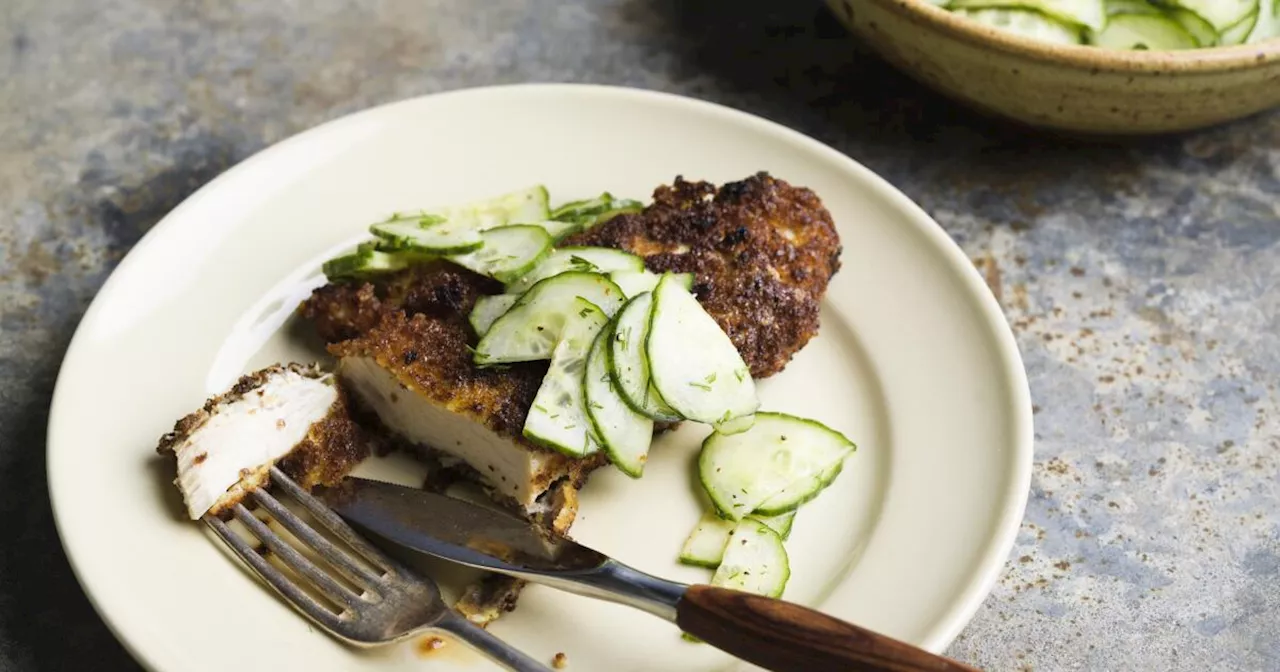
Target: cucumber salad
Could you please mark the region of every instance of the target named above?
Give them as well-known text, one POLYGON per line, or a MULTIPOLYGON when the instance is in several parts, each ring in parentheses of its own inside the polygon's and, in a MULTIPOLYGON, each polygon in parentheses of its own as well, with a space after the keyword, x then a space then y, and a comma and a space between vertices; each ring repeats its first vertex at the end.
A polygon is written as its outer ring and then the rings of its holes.
POLYGON ((1280 37, 1280 0, 928 0, 934 4, 981 23, 1046 42, 1087 45, 1120 50, 1176 50, 1245 44, 1280 37))
POLYGON ((478 298, 468 317, 476 338, 472 356, 477 367, 503 366, 521 362, 548 361, 548 367, 523 426, 523 436, 532 443, 578 459, 603 453, 616 468, 632 478, 642 477, 657 423, 699 422, 713 429, 700 448, 698 478, 710 504, 678 554, 680 562, 714 570, 710 583, 776 597, 782 594, 790 573, 785 544, 798 510, 834 482, 855 446, 847 437, 815 420, 762 410, 750 370, 728 335, 695 298, 693 274, 650 272, 640 256, 614 248, 559 245, 566 237, 624 213, 639 212, 643 204, 608 194, 551 208, 546 188, 539 186, 476 203, 441 210, 399 213, 370 227, 373 238, 350 253, 324 263, 323 270, 331 280, 364 280, 441 258, 503 283, 503 293, 478 298))

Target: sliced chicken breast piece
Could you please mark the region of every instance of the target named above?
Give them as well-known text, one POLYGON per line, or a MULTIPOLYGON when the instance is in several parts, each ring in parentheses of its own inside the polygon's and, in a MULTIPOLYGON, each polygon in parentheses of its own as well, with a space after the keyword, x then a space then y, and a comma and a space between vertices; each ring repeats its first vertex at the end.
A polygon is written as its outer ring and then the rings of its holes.
POLYGON ((229 391, 208 400, 202 408, 177 421, 173 431, 162 437, 157 452, 172 455, 178 469, 175 483, 183 495, 189 518, 196 520, 208 513, 219 515, 237 503, 252 489, 266 485, 270 466, 277 464, 304 488, 335 484, 370 453, 371 441, 349 417, 346 397, 333 375, 312 366, 292 364, 273 366, 242 377, 229 391))
MULTIPOLYGON (((330 347, 340 359, 338 374, 362 405, 374 413, 388 430, 449 466, 464 466, 467 474, 490 490, 496 499, 535 519, 549 510, 544 496, 558 484, 580 487, 590 472, 605 463, 602 455, 578 459, 539 447, 522 438, 523 421, 546 368, 545 363, 518 365, 499 370, 474 368, 466 341, 468 334, 455 324, 421 315, 409 318, 400 313, 387 314, 378 326, 353 339, 330 347)), ((554 517, 565 516, 564 510, 554 512, 554 517)))

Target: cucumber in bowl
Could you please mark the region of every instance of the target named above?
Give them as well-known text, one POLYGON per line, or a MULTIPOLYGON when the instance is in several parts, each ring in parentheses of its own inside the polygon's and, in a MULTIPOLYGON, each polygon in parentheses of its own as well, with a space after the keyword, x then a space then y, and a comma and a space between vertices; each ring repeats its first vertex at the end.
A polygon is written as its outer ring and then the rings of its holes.
POLYGON ((1104 0, 952 0, 944 5, 950 9, 956 10, 1010 9, 1041 15, 1067 25, 1073 25, 1099 31, 1106 24, 1106 10, 1104 0))
POLYGON ((980 23, 1011 32, 1033 39, 1050 43, 1079 45, 1084 41, 1083 27, 1062 22, 1037 12, 997 7, 974 9, 955 9, 955 13, 980 23))
POLYGON ((1178 50, 1253 43, 1280 37, 1280 4, 1275 0, 941 0, 933 3, 974 21, 1039 41, 1061 44, 1075 44, 1122 50, 1178 50))

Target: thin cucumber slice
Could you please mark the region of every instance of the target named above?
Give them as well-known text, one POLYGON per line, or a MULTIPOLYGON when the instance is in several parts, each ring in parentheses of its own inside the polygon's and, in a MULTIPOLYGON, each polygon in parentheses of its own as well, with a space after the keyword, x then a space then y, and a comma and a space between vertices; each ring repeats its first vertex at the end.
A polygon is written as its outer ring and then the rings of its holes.
POLYGON ((536 225, 544 229, 551 237, 553 241, 557 242, 581 230, 582 226, 576 222, 552 220, 542 220, 544 221, 530 222, 530 224, 536 225))
POLYGON ((609 192, 603 192, 599 197, 568 202, 557 207, 551 211, 550 218, 568 221, 590 216, 608 209, 615 199, 609 192))
POLYGON ((808 480, 842 462, 857 447, 843 435, 816 421, 774 412, 757 412, 755 425, 748 431, 731 435, 713 433, 704 441, 699 458, 699 476, 703 486, 718 511, 728 519, 739 520, 757 511, 761 505, 793 484, 809 482, 809 491, 799 496, 810 496, 825 486, 808 480))
POLYGON ((531 271, 521 278, 508 284, 506 291, 510 293, 522 293, 540 281, 567 271, 578 271, 600 273, 610 273, 623 270, 640 271, 644 269, 643 258, 618 249, 598 247, 563 247, 553 251, 531 271))
POLYGON ((720 517, 712 513, 704 513, 684 543, 678 559, 683 564, 714 569, 720 565, 731 533, 738 523, 720 517))
MULTIPOLYGON (((383 272, 402 268, 413 262, 435 256, 457 255, 455 262, 484 274, 510 276, 513 271, 528 272, 510 259, 505 265, 498 261, 509 252, 480 253, 473 256, 487 243, 481 232, 521 221, 540 221, 548 219, 549 212, 547 191, 541 185, 487 200, 458 207, 398 213, 369 227, 378 240, 370 249, 383 255, 362 251, 332 260, 325 266, 336 274, 329 277, 352 277, 369 272, 383 272), (419 258, 384 256, 397 252, 419 254, 419 258)), ((514 231, 499 236, 496 240, 513 237, 514 231)), ((524 236, 535 235, 525 232, 524 236)))
POLYGON ((782 595, 790 575, 789 560, 781 538, 774 530, 757 520, 745 519, 737 524, 731 533, 722 559, 711 580, 711 585, 749 592, 776 598, 782 595))
POLYGON ((619 214, 631 212, 638 212, 643 209, 643 204, 638 201, 627 199, 618 199, 607 192, 595 198, 571 202, 560 206, 551 212, 551 219, 575 222, 584 228, 588 228, 619 214))
POLYGON ((549 214, 547 190, 540 185, 492 198, 463 205, 431 210, 394 214, 389 220, 373 225, 370 230, 381 239, 380 249, 413 249, 442 255, 467 253, 482 246, 481 232, 510 224, 547 220, 549 214))
POLYGON ((451 221, 467 226, 476 231, 482 231, 511 224, 539 222, 550 219, 549 196, 545 187, 541 185, 535 186, 463 205, 444 208, 433 212, 451 221))
POLYGON ((1260 0, 1172 0, 1171 4, 1177 5, 1197 14, 1204 19, 1220 33, 1224 33, 1230 28, 1239 24, 1251 14, 1257 12, 1260 0))
POLYGON ((788 538, 794 522, 796 511, 792 510, 778 515, 770 515, 754 514, 748 518, 757 520, 774 530, 784 541, 788 538))
POLYGON ((728 420, 713 425, 716 432, 726 435, 730 435, 748 431, 754 426, 755 418, 755 414, 753 413, 728 420))
POLYGON ((1145 0, 1106 0, 1105 7, 1107 15, 1110 16, 1121 14, 1141 14, 1160 15, 1164 13, 1161 8, 1158 8, 1150 4, 1145 0))
POLYGON ((1164 10, 1170 18, 1179 23, 1196 41, 1200 47, 1211 47, 1219 44, 1219 35, 1212 25, 1195 13, 1179 7, 1168 7, 1164 10))
POLYGON ((401 270, 426 257, 408 252, 385 252, 377 250, 373 243, 361 243, 354 252, 326 261, 322 266, 322 271, 329 280, 361 279, 373 275, 401 270))
MULTIPOLYGON (((610 277, 623 291, 628 298, 644 292, 651 292, 657 285, 662 276, 647 270, 636 271, 629 270, 610 272, 610 277)), ((692 290, 693 282, 693 273, 679 273, 673 274, 686 290, 692 290)))
POLYGON ((608 364, 608 350, 613 331, 611 324, 600 331, 590 347, 584 377, 585 402, 588 416, 599 442, 613 464, 624 473, 633 478, 641 478, 652 440, 654 425, 653 420, 637 412, 628 405, 616 388, 608 364))
POLYGON ((1275 38, 1280 36, 1280 0, 1261 0, 1258 18, 1245 43, 1256 43, 1275 38))
POLYGON ((793 512, 800 506, 814 499, 824 490, 833 483, 843 469, 843 459, 820 473, 792 484, 788 486, 759 505, 754 515, 771 516, 783 515, 788 512, 793 512))
MULTIPOLYGON (((715 513, 709 512, 704 514, 686 540, 678 559, 683 564, 714 569, 721 564, 731 534, 738 523, 719 517, 715 513)), ((796 513, 792 511, 778 516, 767 516, 751 515, 748 519, 758 521, 771 529, 784 540, 788 538, 796 513)))
POLYGON ((1084 40, 1082 32, 1079 26, 1064 23, 1035 11, 1014 9, 991 8, 993 9, 959 9, 956 13, 978 22, 1032 39, 1045 42, 1061 44, 1081 44, 1084 40))
POLYGON ((637 213, 642 211, 644 207, 641 202, 629 200, 623 200, 615 203, 613 208, 601 212, 589 218, 581 224, 583 230, 589 229, 604 223, 620 215, 637 213))
POLYGON ((609 321, 608 315, 590 302, 581 298, 575 298, 561 337, 554 350, 549 368, 536 395, 523 428, 523 435, 531 441, 573 457, 587 456, 599 450, 586 409, 584 397, 584 373, 591 344, 609 321))
POLYGON ((1220 37, 1221 44, 1225 46, 1232 46, 1245 43, 1256 25, 1259 19, 1258 13, 1254 13, 1247 16, 1240 22, 1232 26, 1221 32, 1220 37))
POLYGON ((465 268, 505 283, 518 279, 536 267, 550 252, 553 238, 542 228, 535 225, 508 225, 485 230, 480 235, 483 242, 482 247, 466 254, 449 256, 449 260, 465 268))
POLYGON ((1093 35, 1093 44, 1102 48, 1127 50, 1173 50, 1198 48, 1199 42, 1177 22, 1162 14, 1118 14, 1110 17, 1105 29, 1093 35))
POLYGON ((1102 29, 1106 23, 1104 0, 953 0, 948 7, 952 9, 1014 9, 1034 11, 1070 24, 1082 26, 1096 31, 1102 29))
POLYGON ((656 286, 662 276, 647 270, 636 271, 630 270, 624 271, 616 271, 609 274, 610 278, 620 287, 626 296, 630 298, 642 293, 651 292, 656 286))
POLYGON ((609 347, 609 368, 616 388, 624 400, 632 409, 654 420, 672 422, 682 419, 680 415, 669 407, 651 385, 650 366, 646 356, 645 344, 647 338, 653 295, 647 292, 631 298, 617 315, 609 347))
POLYGON ((469 317, 469 322, 478 336, 483 336, 490 328, 494 322, 508 311, 519 299, 521 295, 511 294, 499 294, 501 295, 484 296, 478 297, 469 317))
POLYGON ((409 216, 398 215, 384 222, 376 223, 370 227, 370 232, 379 238, 378 247, 384 251, 408 250, 437 255, 466 253, 480 248, 483 244, 479 231, 465 225, 433 215, 420 213, 409 216))
MULTIPOLYGON (((597 273, 567 272, 546 279, 536 284, 527 292, 504 314, 493 323, 476 346, 474 360, 478 366, 549 359, 556 345, 560 340, 567 320, 576 313, 574 306, 577 298, 585 299, 610 316, 621 307, 624 300, 620 289, 606 277, 597 273)), ((585 356, 587 343, 582 349, 585 356)))
POLYGON ((759 406, 753 379, 737 348, 712 317, 706 313, 695 297, 669 274, 661 280, 654 292, 645 352, 653 385, 665 403, 683 417, 706 423, 721 423, 753 413, 759 406))

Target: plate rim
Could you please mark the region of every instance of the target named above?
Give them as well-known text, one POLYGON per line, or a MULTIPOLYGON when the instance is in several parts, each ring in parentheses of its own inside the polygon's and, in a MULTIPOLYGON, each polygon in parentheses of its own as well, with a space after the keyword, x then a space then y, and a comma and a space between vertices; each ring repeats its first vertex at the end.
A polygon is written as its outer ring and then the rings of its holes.
POLYGON ((105 280, 81 318, 60 363, 49 408, 45 449, 46 479, 55 530, 74 577, 100 620, 138 663, 149 670, 162 670, 113 617, 85 577, 82 564, 87 558, 72 551, 61 507, 71 505, 57 485, 54 455, 59 420, 65 413, 67 362, 85 337, 85 327, 103 308, 123 270, 131 267, 166 229, 179 225, 182 213, 222 184, 277 150, 307 141, 335 127, 428 99, 490 95, 527 91, 561 91, 568 95, 609 96, 642 100, 718 115, 731 121, 778 137, 834 162, 857 175, 904 214, 909 223, 952 268, 980 307, 980 319, 1004 371, 997 377, 1012 397, 1010 476, 991 538, 984 544, 975 566, 979 567, 960 594, 944 612, 932 636, 920 643, 922 648, 940 654, 970 622, 1004 570, 1023 518, 1030 491, 1034 441, 1032 402, 1028 378, 1015 335, 993 293, 958 243, 921 207, 889 181, 846 154, 806 134, 756 114, 699 98, 637 87, 576 83, 524 83, 467 87, 398 99, 338 116, 263 147, 199 187, 165 215, 135 244, 105 280))

